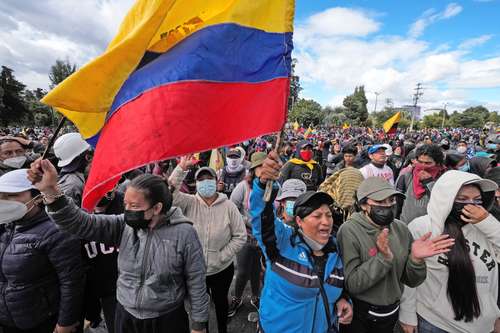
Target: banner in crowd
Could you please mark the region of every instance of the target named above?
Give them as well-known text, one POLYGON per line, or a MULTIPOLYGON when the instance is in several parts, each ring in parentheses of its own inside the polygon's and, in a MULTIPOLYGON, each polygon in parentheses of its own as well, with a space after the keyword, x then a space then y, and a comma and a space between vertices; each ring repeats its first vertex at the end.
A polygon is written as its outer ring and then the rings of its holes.
POLYGON ((285 122, 291 69, 292 36, 294 12, 294 0, 220 0, 216 1, 196 0, 138 0, 124 20, 118 33, 104 53, 64 81, 44 98, 43 102, 54 107, 76 125, 83 137, 96 147, 92 168, 86 183, 82 206, 91 210, 100 198, 116 184, 121 174, 151 162, 160 161, 177 156, 241 142, 249 138, 279 131, 285 122))

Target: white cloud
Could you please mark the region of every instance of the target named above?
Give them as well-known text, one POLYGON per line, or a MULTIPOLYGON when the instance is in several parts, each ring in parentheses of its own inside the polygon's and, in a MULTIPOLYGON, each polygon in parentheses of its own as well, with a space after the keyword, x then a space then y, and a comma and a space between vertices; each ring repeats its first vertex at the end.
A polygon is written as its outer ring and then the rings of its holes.
MULTIPOLYGON (((377 109, 382 108, 387 98, 393 99, 394 105, 405 105, 411 103, 416 83, 421 82, 425 88, 421 102, 423 107, 441 107, 445 102, 452 106, 469 106, 471 102, 471 89, 490 87, 500 87, 500 58, 493 58, 477 60, 472 59, 468 49, 490 40, 490 34, 463 42, 460 48, 452 48, 449 43, 431 47, 429 43, 411 36, 365 35, 322 35, 315 33, 312 25, 303 25, 301 34, 308 37, 296 39, 296 49, 294 55, 298 60, 297 73, 305 85, 321 86, 324 91, 330 92, 327 103, 333 106, 341 105, 344 97, 352 92, 355 86, 364 85, 369 101, 369 110, 373 110, 375 98, 374 92, 380 92, 377 109)), ((462 8, 458 5, 452 4, 440 13, 430 10, 423 14, 427 17, 448 18, 458 14, 462 8)), ((365 16, 365 20, 375 20, 363 11, 358 11, 358 15, 365 16)), ((305 91, 309 96, 314 94, 310 91, 305 91)))
POLYGON ((494 36, 491 34, 486 34, 488 35, 484 35, 474 38, 468 39, 462 42, 458 47, 458 48, 463 49, 470 49, 482 45, 491 39, 494 36))
POLYGON ((1 0, 0 5, 0 64, 8 66, 15 70, 16 77, 32 88, 38 87, 47 88, 49 83, 48 74, 50 67, 58 59, 68 59, 80 67, 103 51, 117 30, 120 22, 125 15, 133 0, 91 0, 83 1, 71 0, 59 1, 55 0, 39 1, 27 1, 1 0))
POLYGON ((380 27, 380 23, 371 18, 368 13, 347 8, 339 7, 335 7, 313 15, 309 17, 305 24, 297 27, 295 30, 295 36, 296 40, 304 41, 314 36, 330 37, 339 36, 365 36, 378 31, 380 27))
POLYGON ((421 17, 412 24, 408 33, 410 37, 416 38, 422 35, 425 29, 430 25, 438 21, 448 19, 453 17, 457 15, 461 12, 463 8, 459 5, 455 3, 451 3, 441 12, 437 12, 433 9, 430 9, 424 12, 421 17))

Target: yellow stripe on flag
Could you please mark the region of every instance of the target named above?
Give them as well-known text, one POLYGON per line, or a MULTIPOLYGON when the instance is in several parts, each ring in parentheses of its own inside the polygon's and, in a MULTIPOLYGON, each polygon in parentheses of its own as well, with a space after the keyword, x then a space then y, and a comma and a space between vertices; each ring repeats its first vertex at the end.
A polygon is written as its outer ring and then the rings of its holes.
POLYGON ((383 124, 383 128, 386 133, 390 131, 392 127, 400 121, 401 117, 401 112, 398 112, 390 118, 383 124))
POLYGON ((138 0, 127 14, 116 35, 105 52, 70 76, 56 87, 43 98, 42 102, 55 108, 75 124, 84 138, 87 139, 99 133, 104 124, 106 116, 116 95, 124 83, 140 62, 146 51, 165 52, 195 32, 209 26, 225 23, 234 23, 243 26, 276 33, 292 32, 295 1, 290 0, 138 0))

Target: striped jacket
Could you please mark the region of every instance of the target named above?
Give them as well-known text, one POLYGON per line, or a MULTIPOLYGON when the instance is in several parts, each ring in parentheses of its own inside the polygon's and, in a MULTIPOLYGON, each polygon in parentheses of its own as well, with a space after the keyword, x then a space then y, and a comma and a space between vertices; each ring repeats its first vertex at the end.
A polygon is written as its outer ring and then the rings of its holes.
MULTIPOLYGON (((266 204, 263 199, 265 188, 256 178, 250 198, 250 212, 252 220, 252 231, 264 253, 267 267, 260 305, 260 322, 263 331, 267 333, 280 332, 295 333, 326 333, 328 325, 325 310, 320 292, 318 276, 314 273, 311 254, 309 249, 299 236, 295 234, 292 228, 284 224, 280 219, 276 218, 272 200, 266 204)), ((326 246, 333 250, 329 252, 325 270, 325 276, 322 277, 327 295, 332 318, 336 320, 335 305, 342 292, 344 276, 341 258, 335 250, 337 241, 332 237, 330 243, 326 246)), ((275 198, 277 191, 277 183, 272 194, 275 198)))

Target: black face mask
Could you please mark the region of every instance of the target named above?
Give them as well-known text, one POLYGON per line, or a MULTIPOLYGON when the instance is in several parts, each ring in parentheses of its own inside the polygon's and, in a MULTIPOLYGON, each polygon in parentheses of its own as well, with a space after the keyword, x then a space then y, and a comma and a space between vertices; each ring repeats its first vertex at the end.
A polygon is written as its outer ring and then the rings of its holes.
POLYGON ((386 206, 376 206, 370 205, 371 209, 370 210, 369 216, 374 223, 380 226, 387 226, 391 224, 394 220, 394 206, 384 207, 386 206))
POLYGON ((125 210, 124 215, 125 223, 131 227, 135 229, 147 229, 151 220, 146 220, 144 216, 146 210, 141 211, 137 211, 125 210))
POLYGON ((449 215, 450 218, 461 226, 465 225, 466 223, 461 219, 461 215, 463 215, 462 211, 467 204, 454 202, 452 209, 449 215))

